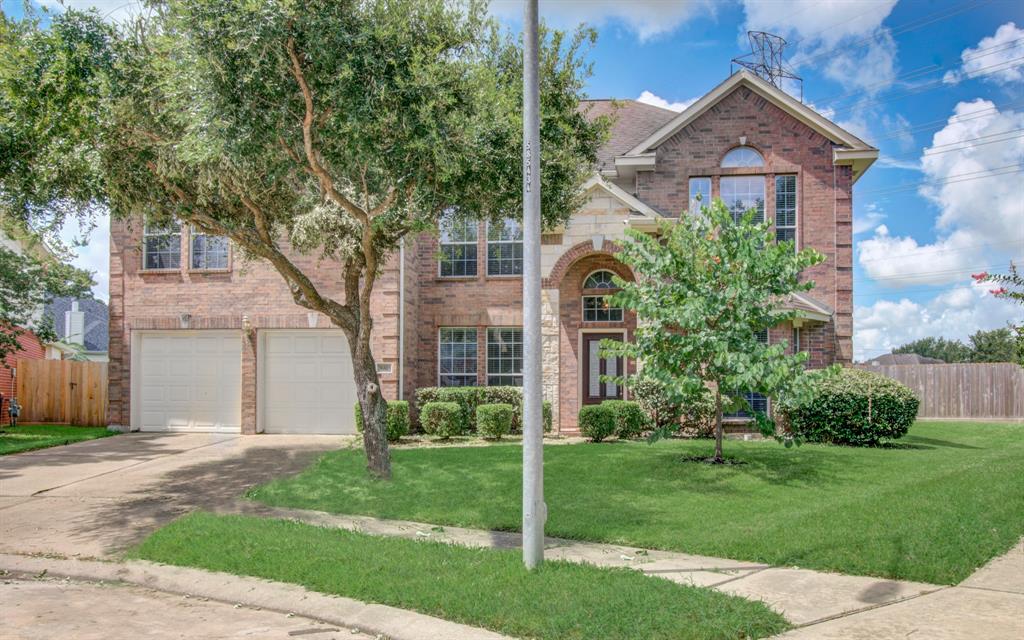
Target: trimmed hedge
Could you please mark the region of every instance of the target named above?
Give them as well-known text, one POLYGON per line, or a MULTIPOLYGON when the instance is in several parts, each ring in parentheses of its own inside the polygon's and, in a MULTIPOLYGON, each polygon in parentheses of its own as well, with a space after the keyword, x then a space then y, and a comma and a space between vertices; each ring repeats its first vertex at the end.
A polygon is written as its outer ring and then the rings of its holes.
POLYGON ((670 429, 674 430, 678 427, 683 411, 682 406, 668 399, 661 383, 651 378, 641 378, 632 382, 629 388, 630 396, 637 402, 641 409, 650 419, 654 427, 660 429, 670 429))
MULTIPOLYGON (((387 440, 390 442, 397 442, 404 436, 408 434, 410 425, 409 412, 409 405, 407 401, 387 401, 386 423, 387 427, 387 440)), ((361 405, 357 402, 354 406, 354 413, 356 428, 358 433, 363 433, 363 423, 361 405)))
POLYGON ((459 404, 452 402, 430 402, 423 406, 420 415, 420 421, 426 433, 437 436, 443 440, 463 433, 463 426, 462 409, 459 404))
MULTIPOLYGON (((454 402, 460 406, 464 433, 477 432, 477 407, 484 404, 510 404, 513 408, 513 417, 511 432, 518 433, 522 431, 522 387, 507 386, 475 387, 423 387, 416 390, 416 404, 420 411, 429 402, 454 402)), ((552 414, 550 402, 543 401, 544 431, 549 433, 552 429, 552 414)))
POLYGON ((578 422, 581 433, 593 442, 599 442, 609 437, 615 433, 616 424, 615 413, 611 407, 600 404, 598 405, 588 405, 581 408, 578 415, 578 422))
POLYGON ((605 400, 601 404, 612 410, 615 422, 615 435, 621 439, 629 439, 638 437, 649 428, 650 422, 638 403, 634 401, 620 400, 605 400))
POLYGON ((852 368, 844 368, 834 375, 819 372, 814 397, 799 405, 783 405, 781 409, 790 431, 808 441, 863 446, 877 445, 882 439, 896 439, 905 435, 917 416, 919 401, 907 387, 900 382, 870 371, 852 368))
POLYGON ((511 431, 514 414, 513 405, 505 403, 485 404, 477 406, 477 428, 480 435, 489 438, 499 439, 511 431))

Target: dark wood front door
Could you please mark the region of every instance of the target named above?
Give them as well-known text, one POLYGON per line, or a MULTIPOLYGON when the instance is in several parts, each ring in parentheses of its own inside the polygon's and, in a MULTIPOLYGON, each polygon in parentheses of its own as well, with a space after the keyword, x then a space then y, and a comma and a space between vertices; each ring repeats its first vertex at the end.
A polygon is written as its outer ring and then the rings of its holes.
POLYGON ((623 399, 622 386, 611 382, 606 382, 601 379, 605 375, 614 376, 623 375, 623 361, 621 357, 607 358, 600 356, 600 344, 603 339, 622 340, 622 333, 601 334, 593 333, 583 333, 583 348, 580 366, 583 377, 582 404, 598 404, 605 400, 612 399, 623 399))

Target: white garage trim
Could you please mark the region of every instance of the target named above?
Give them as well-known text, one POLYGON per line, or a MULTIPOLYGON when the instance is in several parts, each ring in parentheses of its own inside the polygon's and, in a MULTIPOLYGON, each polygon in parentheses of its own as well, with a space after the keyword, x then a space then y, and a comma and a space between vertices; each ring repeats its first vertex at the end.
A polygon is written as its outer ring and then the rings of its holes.
MULTIPOLYGON (((239 433, 241 429, 241 332, 230 330, 171 330, 165 331, 137 330, 131 332, 131 363, 130 380, 131 430, 239 433), (168 424, 169 420, 164 420, 162 425, 148 424, 144 414, 146 402, 145 394, 144 344, 148 338, 189 339, 204 338, 219 339, 231 349, 227 352, 214 355, 214 360, 219 354, 223 367, 215 378, 223 387, 206 391, 216 396, 218 405, 209 413, 219 414, 216 420, 209 415, 203 417, 198 415, 195 406, 189 409, 186 420, 177 420, 175 424, 168 424)), ((182 375, 191 383, 198 385, 193 371, 182 375)), ((199 402, 189 394, 189 402, 199 402)), ((194 385, 189 391, 200 388, 194 385)))
POLYGON ((270 329, 259 331, 257 354, 257 431, 266 433, 355 434, 354 405, 356 398, 351 356, 347 339, 342 331, 322 329, 270 329))

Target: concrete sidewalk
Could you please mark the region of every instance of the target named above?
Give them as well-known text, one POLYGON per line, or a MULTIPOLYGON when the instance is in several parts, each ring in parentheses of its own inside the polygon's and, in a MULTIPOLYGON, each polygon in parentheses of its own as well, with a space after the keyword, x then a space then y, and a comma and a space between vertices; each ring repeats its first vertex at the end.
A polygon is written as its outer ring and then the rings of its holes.
MULTIPOLYGON (((799 627, 783 637, 800 639, 839 638, 882 640, 902 640, 912 633, 918 638, 960 640, 1019 640, 1024 637, 1024 540, 1005 556, 995 559, 957 587, 831 573, 663 551, 550 538, 546 541, 546 558, 588 563, 608 567, 625 567, 684 584, 702 586, 766 603, 799 627)), ((271 508, 241 500, 224 512, 286 518, 321 526, 342 528, 372 534, 431 540, 476 547, 517 548, 521 540, 519 534, 437 526, 431 524, 329 514, 315 511, 271 508)))

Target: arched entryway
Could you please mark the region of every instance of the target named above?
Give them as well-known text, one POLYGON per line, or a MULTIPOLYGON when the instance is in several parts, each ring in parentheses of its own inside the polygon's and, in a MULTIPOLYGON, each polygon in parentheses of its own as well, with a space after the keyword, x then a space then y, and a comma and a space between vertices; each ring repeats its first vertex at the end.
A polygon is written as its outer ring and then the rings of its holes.
POLYGON ((625 310, 615 308, 607 298, 617 290, 611 279, 613 275, 628 281, 634 279, 628 266, 615 259, 612 250, 591 250, 560 269, 553 270, 553 276, 559 276, 558 287, 559 371, 558 391, 560 432, 577 430, 577 415, 583 404, 595 404, 607 399, 625 397, 621 386, 601 381, 601 374, 620 375, 624 366, 632 367, 630 363, 623 363, 621 359, 602 358, 597 351, 601 339, 631 340, 636 326, 635 315, 625 310))

